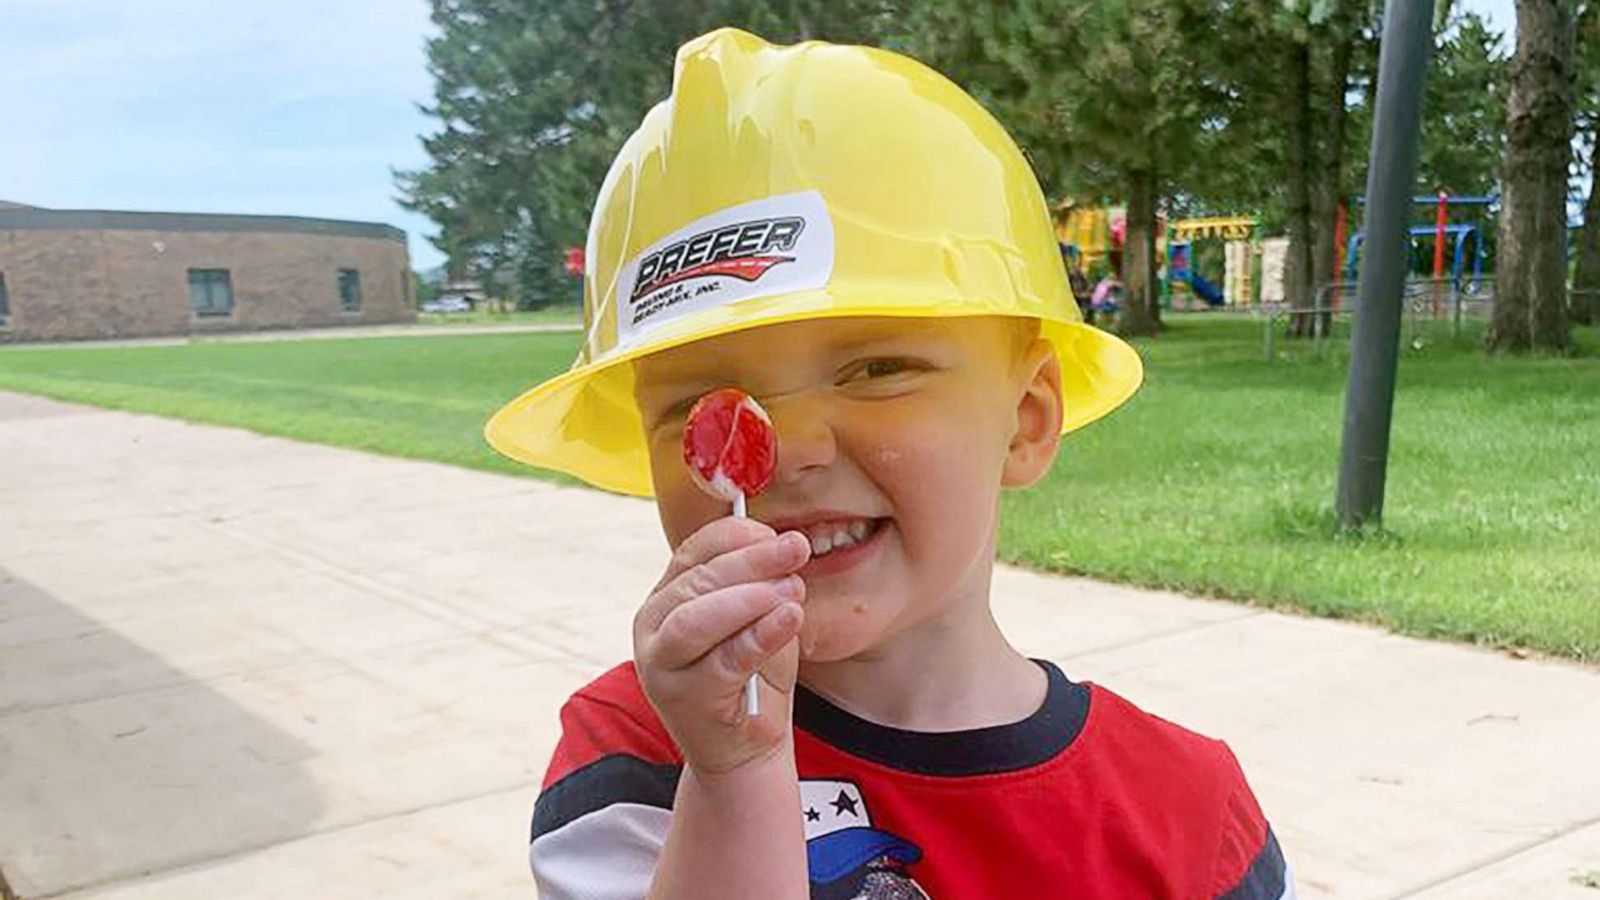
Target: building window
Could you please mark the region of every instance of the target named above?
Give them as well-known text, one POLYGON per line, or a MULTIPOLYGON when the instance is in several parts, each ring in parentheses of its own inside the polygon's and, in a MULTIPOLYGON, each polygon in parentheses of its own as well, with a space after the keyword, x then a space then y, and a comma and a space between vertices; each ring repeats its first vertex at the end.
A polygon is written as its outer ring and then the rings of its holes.
POLYGON ((338 270, 338 284, 340 301, 342 310, 348 312, 360 311, 361 306, 361 294, 360 275, 358 269, 342 268, 338 270))
POLYGON ((233 309, 233 296, 229 269, 188 269, 188 279, 192 313, 198 316, 230 316, 233 309))
POLYGON ((9 326, 9 302, 4 272, 0 272, 0 328, 5 328, 9 326))

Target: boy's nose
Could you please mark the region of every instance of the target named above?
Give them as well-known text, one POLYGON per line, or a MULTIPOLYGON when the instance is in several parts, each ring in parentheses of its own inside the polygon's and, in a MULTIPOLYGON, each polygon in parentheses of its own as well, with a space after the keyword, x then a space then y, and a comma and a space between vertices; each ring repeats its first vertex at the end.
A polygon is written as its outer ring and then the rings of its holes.
POLYGON ((826 400, 813 391, 803 391, 761 401, 773 422, 777 435, 777 455, 774 481, 781 484, 792 484, 831 464, 838 454, 836 436, 827 414, 826 400))

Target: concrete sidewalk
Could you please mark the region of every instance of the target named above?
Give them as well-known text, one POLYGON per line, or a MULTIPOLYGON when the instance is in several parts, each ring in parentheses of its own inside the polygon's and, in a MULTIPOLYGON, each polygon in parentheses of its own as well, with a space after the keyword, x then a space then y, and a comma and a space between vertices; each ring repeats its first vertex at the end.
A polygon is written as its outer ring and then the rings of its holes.
MULTIPOLYGON (((524 856, 530 805, 556 734, 556 708, 570 691, 629 653, 628 622, 667 556, 650 504, 599 493, 0 392, 0 870, 21 898, 531 897, 524 856)), ((1600 673, 1216 602, 1003 569, 996 578, 996 614, 1026 652, 1060 661, 1070 677, 1103 683, 1154 712, 1227 740, 1239 755, 1297 873, 1301 897, 1600 898, 1581 876, 1600 878, 1600 673)))

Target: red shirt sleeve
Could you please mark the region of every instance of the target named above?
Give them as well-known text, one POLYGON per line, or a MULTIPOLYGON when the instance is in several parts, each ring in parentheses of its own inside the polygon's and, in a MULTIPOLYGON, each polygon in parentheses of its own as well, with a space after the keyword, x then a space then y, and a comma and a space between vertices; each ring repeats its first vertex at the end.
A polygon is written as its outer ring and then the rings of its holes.
POLYGON ((567 776, 605 757, 618 754, 634 757, 646 763, 682 765, 681 755, 642 691, 632 661, 616 666, 574 694, 564 705, 560 715, 562 733, 541 787, 546 790, 567 776))
POLYGON ((1269 825, 1233 751, 1223 743, 1225 776, 1232 783, 1221 813, 1220 832, 1208 897, 1276 900, 1294 895, 1285 860, 1269 825))

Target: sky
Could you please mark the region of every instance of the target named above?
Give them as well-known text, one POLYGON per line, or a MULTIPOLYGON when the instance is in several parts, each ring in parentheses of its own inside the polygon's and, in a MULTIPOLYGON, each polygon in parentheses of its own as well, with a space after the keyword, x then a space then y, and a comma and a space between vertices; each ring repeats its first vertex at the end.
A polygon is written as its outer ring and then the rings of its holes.
POLYGON ((1515 7, 1515 0, 1457 0, 1455 8, 1462 12, 1475 12, 1487 19, 1493 27, 1503 31, 1505 35, 1503 46, 1508 55, 1514 48, 1515 26, 1516 22, 1515 7))
MULTIPOLYGON (((413 267, 425 270, 444 259, 427 239, 437 231, 429 220, 399 207, 391 170, 419 168, 428 161, 418 139, 436 124, 416 107, 432 97, 423 44, 432 30, 423 0, 0 0, 0 109, 5 111, 0 139, 0 200, 60 208, 302 215, 389 223, 407 231, 413 267)), ((1508 51, 1515 23, 1514 0, 1457 0, 1461 9, 1481 12, 1506 33, 1508 51)))
POLYGON ((425 237, 436 232, 430 221, 398 207, 391 169, 420 167, 427 161, 418 139, 433 122, 415 107, 431 97, 431 80, 425 69, 424 42, 431 26, 422 0, 0 0, 0 111, 0 199, 46 207, 303 215, 389 223, 407 231, 413 267, 428 268, 443 260, 425 237))

